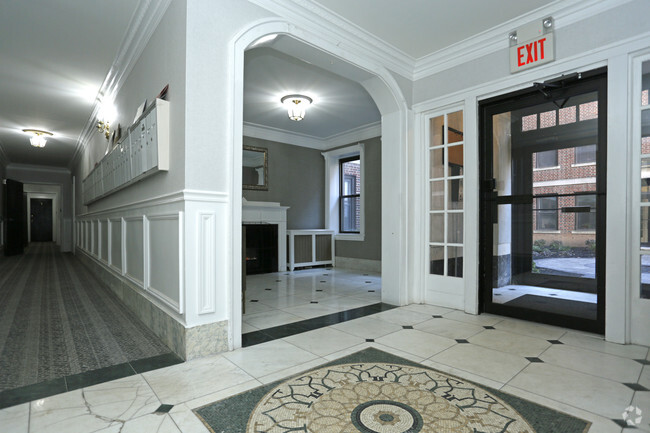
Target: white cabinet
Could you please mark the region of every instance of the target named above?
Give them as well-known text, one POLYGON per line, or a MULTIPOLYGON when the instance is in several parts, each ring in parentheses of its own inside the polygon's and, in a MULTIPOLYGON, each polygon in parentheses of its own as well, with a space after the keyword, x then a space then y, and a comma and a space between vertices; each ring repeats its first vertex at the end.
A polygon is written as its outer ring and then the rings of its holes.
POLYGON ((156 99, 155 103, 149 107, 137 121, 127 130, 125 135, 120 142, 106 155, 102 159, 82 182, 82 195, 84 204, 88 204, 153 174, 169 170, 169 102, 161 99, 156 99))

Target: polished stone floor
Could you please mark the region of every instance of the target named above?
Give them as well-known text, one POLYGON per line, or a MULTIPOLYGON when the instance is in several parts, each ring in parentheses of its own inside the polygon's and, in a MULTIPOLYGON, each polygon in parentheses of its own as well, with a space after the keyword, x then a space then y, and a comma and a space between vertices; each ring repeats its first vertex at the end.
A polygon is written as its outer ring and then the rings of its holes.
POLYGON ((84 388, 0 410, 0 425, 3 432, 179 432, 203 433, 208 431, 191 410, 214 401, 315 367, 323 363, 367 347, 374 347, 472 381, 522 397, 592 422, 590 433, 650 432, 650 355, 648 347, 610 343, 595 335, 491 315, 472 316, 459 311, 427 305, 409 305, 222 354, 192 361, 84 388), (624 428, 623 414, 630 405, 642 410, 642 419, 636 429, 624 428))

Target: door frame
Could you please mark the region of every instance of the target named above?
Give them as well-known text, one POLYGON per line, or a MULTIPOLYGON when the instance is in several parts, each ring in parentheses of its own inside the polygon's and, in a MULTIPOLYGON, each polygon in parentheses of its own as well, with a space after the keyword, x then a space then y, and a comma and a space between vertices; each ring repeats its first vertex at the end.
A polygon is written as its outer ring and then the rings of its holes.
POLYGON ((25 195, 27 199, 27 215, 25 216, 27 228, 28 242, 31 242, 31 199, 52 199, 52 240, 57 246, 60 242, 60 237, 58 220, 57 216, 58 216, 56 209, 58 209, 58 193, 30 192, 26 192, 25 195))
MULTIPOLYGON (((487 164, 479 164, 480 168, 479 178, 481 199, 479 215, 479 311, 500 314, 527 320, 605 334, 606 273, 606 238, 607 144, 607 96, 608 79, 607 68, 603 67, 582 73, 580 78, 566 83, 574 89, 589 91, 598 91, 599 110, 598 123, 598 150, 597 159, 598 173, 596 178, 597 204, 596 236, 598 252, 596 262, 597 319, 592 321, 529 309, 514 308, 492 303, 493 259, 493 237, 492 222, 494 221, 493 210, 498 204, 496 194, 493 190, 492 177, 487 174, 487 164)), ((484 161, 492 157, 492 150, 487 148, 492 144, 492 125, 490 121, 492 115, 545 102, 544 95, 534 86, 479 101, 479 161, 484 161)))

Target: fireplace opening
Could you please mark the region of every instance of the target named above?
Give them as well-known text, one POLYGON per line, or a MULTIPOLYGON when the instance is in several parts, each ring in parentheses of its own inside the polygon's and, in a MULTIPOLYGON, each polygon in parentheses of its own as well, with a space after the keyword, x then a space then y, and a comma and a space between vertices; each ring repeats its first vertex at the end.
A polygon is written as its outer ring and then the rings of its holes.
POLYGON ((274 224, 244 224, 245 236, 245 247, 246 273, 247 275, 278 272, 278 225, 274 224))

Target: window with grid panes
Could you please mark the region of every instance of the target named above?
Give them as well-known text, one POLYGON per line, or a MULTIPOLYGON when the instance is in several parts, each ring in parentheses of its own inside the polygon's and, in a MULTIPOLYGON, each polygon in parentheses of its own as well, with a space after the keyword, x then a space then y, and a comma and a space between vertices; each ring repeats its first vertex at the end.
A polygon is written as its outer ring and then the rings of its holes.
POLYGON ((429 147, 428 181, 429 199, 429 274, 457 277, 463 277, 463 229, 464 217, 463 194, 464 166, 464 144, 463 111, 459 110, 433 117, 429 119, 428 143, 429 147))

